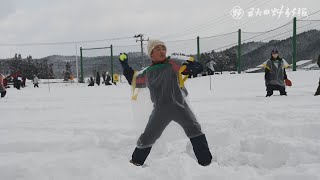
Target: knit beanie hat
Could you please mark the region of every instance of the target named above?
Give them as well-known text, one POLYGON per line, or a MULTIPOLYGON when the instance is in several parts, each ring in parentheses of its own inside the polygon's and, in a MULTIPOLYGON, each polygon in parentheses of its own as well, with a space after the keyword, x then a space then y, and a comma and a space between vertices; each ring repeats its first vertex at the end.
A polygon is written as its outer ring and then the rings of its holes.
POLYGON ((158 46, 162 46, 166 47, 164 42, 163 42, 159 40, 149 40, 148 43, 147 47, 148 51, 148 54, 150 58, 152 53, 152 52, 155 47, 158 46))
POLYGON ((271 54, 279 54, 278 50, 277 49, 273 49, 271 52, 271 54))

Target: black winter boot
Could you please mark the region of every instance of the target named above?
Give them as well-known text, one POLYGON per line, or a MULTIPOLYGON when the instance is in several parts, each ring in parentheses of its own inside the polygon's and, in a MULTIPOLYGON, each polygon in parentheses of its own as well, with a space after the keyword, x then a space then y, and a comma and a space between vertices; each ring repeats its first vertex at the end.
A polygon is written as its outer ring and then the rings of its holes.
POLYGON ((281 96, 287 96, 287 92, 286 92, 284 87, 281 87, 279 90, 281 96))
POLYGON ((287 96, 287 92, 283 91, 285 92, 280 92, 280 95, 283 96, 287 96))
POLYGON ((273 95, 273 91, 267 91, 266 97, 269 97, 273 95))
POLYGON ((2 92, 1 93, 1 98, 5 97, 6 93, 6 91, 2 92))
POLYGON ((193 138, 190 138, 190 140, 192 144, 195 155, 197 157, 198 161, 199 164, 203 166, 207 166, 211 164, 212 158, 211 152, 210 152, 206 138, 204 134, 193 138))
POLYGON ((137 166, 142 166, 144 163, 151 150, 151 147, 146 148, 142 149, 136 148, 135 149, 132 155, 132 160, 131 158, 130 162, 137 166))

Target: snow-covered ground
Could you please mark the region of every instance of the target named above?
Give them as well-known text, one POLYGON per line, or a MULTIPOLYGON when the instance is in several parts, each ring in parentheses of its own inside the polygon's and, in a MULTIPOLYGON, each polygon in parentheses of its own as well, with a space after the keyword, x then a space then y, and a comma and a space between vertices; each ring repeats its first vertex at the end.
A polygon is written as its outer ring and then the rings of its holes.
POLYGON ((130 98, 130 87, 124 83, 110 87, 103 86, 88 87, 84 85, 70 84, 51 84, 50 93, 47 84, 41 84, 38 90, 30 86, 19 91, 13 88, 9 89, 6 97, 0 100, 0 180, 53 180, 99 180, 104 179, 135 180, 179 179, 188 180, 194 179, 263 180, 320 180, 320 97, 313 97, 319 79, 320 71, 300 71, 298 72, 289 72, 288 77, 293 81, 293 87, 287 89, 288 97, 275 96, 265 99, 265 90, 263 78, 263 74, 219 75, 212 76, 212 91, 209 90, 209 77, 204 77, 188 80, 189 99, 207 137, 210 148, 217 160, 208 167, 200 167, 195 160, 191 145, 180 127, 174 123, 170 124, 154 147, 146 162, 147 166, 143 168, 134 166, 128 162, 140 132, 137 132, 137 125, 132 117, 132 106, 130 98))

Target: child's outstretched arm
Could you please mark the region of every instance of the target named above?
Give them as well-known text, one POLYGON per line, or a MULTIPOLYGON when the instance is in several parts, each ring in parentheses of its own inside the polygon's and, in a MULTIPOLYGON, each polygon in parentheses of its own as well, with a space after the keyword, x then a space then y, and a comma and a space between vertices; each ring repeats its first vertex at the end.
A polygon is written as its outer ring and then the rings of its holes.
POLYGON ((128 64, 128 57, 126 53, 121 53, 119 57, 119 60, 121 65, 123 69, 123 73, 127 80, 130 85, 131 85, 134 73, 134 71, 128 64))

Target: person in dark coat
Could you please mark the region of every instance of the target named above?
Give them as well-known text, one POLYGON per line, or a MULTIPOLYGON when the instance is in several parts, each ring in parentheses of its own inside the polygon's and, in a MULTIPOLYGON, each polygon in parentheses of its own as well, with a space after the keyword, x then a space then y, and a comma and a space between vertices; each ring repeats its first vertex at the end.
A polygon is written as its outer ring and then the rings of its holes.
POLYGON ((88 86, 94 86, 95 83, 93 77, 90 77, 90 81, 88 86))
MULTIPOLYGON (((320 95, 320 77, 319 80, 319 84, 317 89, 315 95, 316 96, 320 95)), ((317 63, 320 68, 320 55, 319 55, 317 63)))
POLYGON ((201 127, 185 99, 186 93, 185 94, 186 89, 179 84, 178 75, 180 68, 174 61, 166 57, 166 47, 164 43, 158 40, 149 40, 148 45, 148 54, 152 61, 152 65, 141 71, 137 74, 128 64, 128 59, 126 54, 121 54, 119 59, 123 69, 123 73, 129 84, 135 83, 133 86, 142 88, 144 87, 149 89, 151 101, 153 102, 153 110, 150 116, 144 131, 139 138, 135 149, 132 155, 130 162, 137 166, 142 166, 150 152, 153 145, 160 136, 170 122, 173 120, 181 125, 192 144, 194 152, 199 164, 203 166, 207 166, 211 164, 212 156, 204 133, 202 132, 201 127))
POLYGON ((195 77, 194 78, 198 76, 198 74, 202 72, 203 70, 203 65, 202 67, 201 63, 195 61, 193 57, 189 57, 189 59, 184 63, 181 65, 185 65, 187 66, 187 70, 182 74, 187 75, 189 75, 189 78, 195 77))
POLYGON ((13 82, 14 80, 14 87, 18 89, 19 90, 20 90, 22 82, 22 79, 20 75, 18 75, 14 78, 13 82))
POLYGON ((276 90, 280 91, 280 95, 282 96, 286 96, 287 94, 286 89, 285 91, 286 85, 291 87, 292 83, 291 82, 288 78, 285 69, 289 67, 289 64, 283 59, 279 57, 279 54, 277 50, 272 50, 271 54, 271 58, 264 63, 263 65, 265 68, 265 81, 267 94, 266 97, 269 97, 273 95, 273 91, 276 90))
POLYGON ((34 74, 33 79, 34 89, 35 87, 39 88, 39 80, 37 76, 35 75, 34 74))
POLYGON ((103 72, 102 75, 103 80, 102 84, 105 83, 106 79, 106 72, 103 72))
POLYGON ((97 72, 96 75, 96 83, 99 87, 100 85, 100 80, 101 78, 99 72, 97 72))
POLYGON ((1 74, 0 75, 0 90, 1 98, 5 97, 6 93, 6 90, 4 82, 5 76, 1 74))
POLYGON ((107 71, 106 73, 106 78, 105 85, 113 85, 109 82, 111 81, 111 77, 107 71))
POLYGON ((207 74, 210 75, 214 75, 214 70, 215 72, 214 66, 215 64, 212 60, 210 61, 206 64, 207 70, 207 74))
POLYGON ((26 77, 22 77, 21 87, 22 86, 24 89, 26 85, 26 77))

